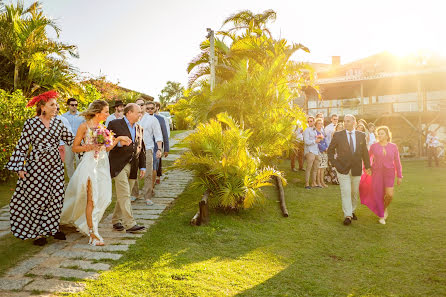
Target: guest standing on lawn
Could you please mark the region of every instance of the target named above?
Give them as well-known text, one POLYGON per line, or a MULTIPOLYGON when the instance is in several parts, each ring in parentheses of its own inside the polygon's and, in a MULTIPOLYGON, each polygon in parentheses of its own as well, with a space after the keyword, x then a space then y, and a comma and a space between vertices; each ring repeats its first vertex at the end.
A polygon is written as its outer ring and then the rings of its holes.
POLYGON ((359 195, 359 185, 361 177, 363 161, 367 174, 370 174, 370 159, 366 144, 365 134, 363 132, 355 131, 356 119, 353 115, 345 115, 344 120, 344 126, 346 130, 335 132, 328 149, 328 157, 330 162, 336 169, 341 190, 342 206, 344 214, 344 225, 350 225, 352 221, 358 219, 354 212, 357 206, 359 195))
POLYGON ((319 188, 322 187, 317 184, 317 176, 319 165, 320 160, 318 144, 320 140, 316 137, 316 133, 314 127, 315 118, 310 115, 307 120, 308 126, 304 132, 304 154, 307 165, 306 164, 305 183, 305 189, 311 189, 312 187, 319 188), (310 175, 312 178, 312 183, 310 188, 310 175))
POLYGON ((10 203, 10 214, 11 230, 13 235, 21 239, 35 239, 33 244, 42 246, 47 243, 47 236, 52 235, 57 239, 65 240, 65 235, 59 229, 60 217, 64 196, 64 168, 59 151, 59 144, 61 140, 70 147, 73 142, 74 136, 56 116, 57 110, 57 104, 56 99, 58 95, 56 91, 49 91, 33 98, 28 104, 29 107, 36 105, 36 116, 25 121, 21 136, 14 152, 6 166, 7 169, 17 172, 19 177, 16 188, 10 203))
POLYGON ((386 224, 388 213, 387 209, 393 197, 394 191, 395 171, 397 178, 397 185, 400 185, 402 181, 402 168, 398 149, 396 145, 391 142, 391 133, 388 127, 382 126, 377 129, 378 135, 378 142, 374 144, 370 147, 370 157, 372 160, 372 175, 371 177, 363 175, 361 179, 360 190, 361 203, 369 207, 379 218, 379 223, 386 224))
POLYGON ((317 136, 316 136, 319 140, 318 145, 320 160, 319 167, 317 175, 317 184, 320 186, 325 188, 328 187, 325 183, 325 172, 328 166, 328 161, 327 150, 328 146, 326 140, 326 134, 324 133, 323 126, 323 120, 321 119, 317 119, 315 124, 316 128, 315 129, 317 136))

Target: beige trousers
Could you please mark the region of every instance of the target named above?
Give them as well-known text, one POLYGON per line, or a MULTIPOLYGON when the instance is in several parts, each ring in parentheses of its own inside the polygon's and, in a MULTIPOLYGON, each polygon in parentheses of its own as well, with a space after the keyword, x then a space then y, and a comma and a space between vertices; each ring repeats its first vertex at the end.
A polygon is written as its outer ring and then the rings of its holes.
POLYGON ((359 187, 361 176, 352 176, 351 171, 347 174, 341 174, 336 169, 338 179, 340 186, 342 202, 342 208, 344 213, 344 217, 352 217, 352 213, 355 212, 358 203, 359 193, 359 187))
MULTIPOLYGON (((148 149, 147 151, 146 149, 146 168, 144 180, 143 193, 143 198, 146 200, 150 200, 152 197, 152 191, 153 189, 152 185, 153 167, 153 151, 152 149, 148 149)), ((131 195, 137 198, 139 198, 139 184, 140 183, 136 182, 132 189, 132 193, 131 195)))
POLYGON ((128 229, 136 225, 136 223, 133 217, 132 208, 130 198, 130 190, 135 183, 136 179, 129 179, 131 165, 128 163, 114 179, 117 199, 112 219, 112 224, 115 224, 119 222, 123 224, 124 228, 128 229))
POLYGON ((305 155, 306 165, 306 173, 305 171, 306 184, 310 184, 310 175, 312 178, 312 183, 316 184, 316 178, 319 167, 320 161, 320 156, 310 152, 305 155))

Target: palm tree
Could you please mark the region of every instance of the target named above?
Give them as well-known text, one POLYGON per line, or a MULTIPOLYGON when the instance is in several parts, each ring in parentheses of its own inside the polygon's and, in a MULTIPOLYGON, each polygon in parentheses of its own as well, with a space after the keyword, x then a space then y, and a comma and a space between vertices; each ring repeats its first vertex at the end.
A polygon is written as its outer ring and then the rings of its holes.
POLYGON ((77 48, 73 45, 69 45, 49 39, 46 33, 48 27, 53 29, 59 38, 60 29, 55 22, 44 15, 39 2, 35 2, 26 9, 22 1, 18 1, 16 5, 13 4, 7 5, 0 3, 0 56, 4 58, 2 62, 13 66, 13 89, 17 89, 23 86, 24 82, 32 83, 36 82, 27 79, 30 69, 29 65, 32 64, 34 59, 41 59, 43 55, 46 59, 54 61, 56 59, 65 60, 67 53, 74 57, 78 57, 76 52, 77 48))
MULTIPOLYGON (((228 24, 232 24, 234 26, 225 32, 232 33, 236 33, 239 31, 244 30, 243 36, 249 36, 253 35, 259 37, 266 33, 270 38, 272 37, 271 33, 267 27, 267 23, 275 21, 277 16, 275 11, 270 9, 263 12, 264 13, 255 14, 249 10, 245 10, 234 14, 229 17, 223 22, 223 26, 228 24)), ((222 32, 223 35, 227 36, 229 34, 222 32)))

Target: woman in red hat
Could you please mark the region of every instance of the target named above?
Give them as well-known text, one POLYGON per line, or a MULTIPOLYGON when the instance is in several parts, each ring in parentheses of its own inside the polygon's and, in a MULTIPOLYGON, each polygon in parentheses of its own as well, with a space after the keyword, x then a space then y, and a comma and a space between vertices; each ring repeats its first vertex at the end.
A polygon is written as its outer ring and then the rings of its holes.
POLYGON ((25 121, 21 136, 15 150, 6 166, 9 170, 17 172, 19 177, 16 188, 10 203, 10 221, 12 234, 21 239, 34 239, 34 244, 40 246, 47 243, 46 237, 51 235, 58 239, 65 240, 65 235, 59 229, 60 216, 62 208, 64 195, 64 167, 58 150, 60 141, 70 145, 73 143, 74 137, 60 120, 55 117, 57 110, 57 104, 56 99, 59 94, 55 91, 49 91, 33 98, 26 107, 36 106, 36 116, 25 121))

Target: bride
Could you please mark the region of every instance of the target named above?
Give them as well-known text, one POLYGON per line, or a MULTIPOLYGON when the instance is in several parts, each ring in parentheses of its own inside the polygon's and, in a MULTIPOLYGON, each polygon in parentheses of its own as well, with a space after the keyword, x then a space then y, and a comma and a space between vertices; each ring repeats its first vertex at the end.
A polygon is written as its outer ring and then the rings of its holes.
POLYGON ((77 153, 84 152, 83 156, 67 187, 66 193, 61 216, 61 224, 69 225, 73 225, 81 232, 89 236, 89 244, 95 246, 104 246, 103 238, 98 234, 98 225, 106 209, 111 202, 112 192, 112 183, 110 173, 108 156, 106 151, 110 150, 119 142, 123 145, 127 145, 131 144, 131 139, 126 136, 122 136, 115 138, 108 146, 95 144, 93 134, 98 127, 109 115, 109 107, 107 102, 102 100, 94 100, 86 111, 80 114, 87 120, 79 126, 72 148, 73 152, 77 153))

